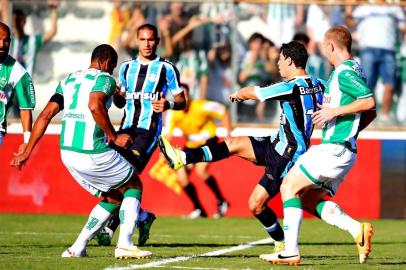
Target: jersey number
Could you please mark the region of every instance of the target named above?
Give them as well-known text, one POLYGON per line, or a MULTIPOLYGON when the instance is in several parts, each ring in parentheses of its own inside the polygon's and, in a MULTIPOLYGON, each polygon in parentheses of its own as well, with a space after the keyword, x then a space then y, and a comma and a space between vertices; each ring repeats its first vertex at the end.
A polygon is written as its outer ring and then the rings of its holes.
POLYGON ((72 102, 69 108, 71 110, 76 108, 77 107, 78 99, 78 95, 81 84, 75 84, 74 89, 75 87, 75 92, 72 97, 72 102))

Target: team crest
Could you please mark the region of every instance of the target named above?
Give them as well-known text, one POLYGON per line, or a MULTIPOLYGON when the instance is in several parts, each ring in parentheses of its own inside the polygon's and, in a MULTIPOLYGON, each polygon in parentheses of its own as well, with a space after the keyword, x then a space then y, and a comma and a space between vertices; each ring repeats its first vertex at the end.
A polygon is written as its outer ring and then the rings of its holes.
POLYGON ((2 89, 6 86, 7 82, 6 78, 0 78, 0 89, 2 89))
POLYGON ((157 75, 155 74, 150 74, 149 77, 149 81, 151 81, 155 82, 157 79, 157 75))

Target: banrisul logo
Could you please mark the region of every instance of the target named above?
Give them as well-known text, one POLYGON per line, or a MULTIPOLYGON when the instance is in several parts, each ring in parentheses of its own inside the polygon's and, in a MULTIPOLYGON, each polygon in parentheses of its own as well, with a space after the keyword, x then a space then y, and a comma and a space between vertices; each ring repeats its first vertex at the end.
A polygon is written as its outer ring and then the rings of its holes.
POLYGON ((158 100, 159 96, 159 93, 146 93, 142 92, 128 93, 127 91, 126 95, 126 99, 133 99, 138 100, 142 99, 151 100, 158 100))
POLYGON ((4 89, 5 85, 6 87, 7 82, 6 78, 0 78, 0 88, 1 90, 4 89))

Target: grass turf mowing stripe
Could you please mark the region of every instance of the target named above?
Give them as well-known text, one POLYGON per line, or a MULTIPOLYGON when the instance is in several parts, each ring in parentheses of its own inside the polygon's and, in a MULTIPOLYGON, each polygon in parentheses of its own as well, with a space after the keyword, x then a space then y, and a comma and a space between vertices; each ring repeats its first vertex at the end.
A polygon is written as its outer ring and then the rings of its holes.
POLYGON ((118 270, 137 269, 141 269, 160 266, 163 265, 175 262, 184 261, 194 258, 201 257, 213 257, 232 252, 237 251, 243 250, 258 245, 270 243, 272 242, 272 239, 268 238, 261 240, 240 245, 230 248, 219 250, 217 250, 199 255, 181 256, 176 257, 162 260, 148 263, 144 264, 130 265, 126 267, 116 267, 108 268, 105 270, 118 270))
POLYGON ((274 241, 269 238, 264 239, 244 244, 225 249, 217 250, 206 253, 200 255, 180 256, 166 259, 158 261, 151 262, 144 264, 137 264, 131 265, 124 267, 110 267, 104 270, 122 270, 141 269, 157 267, 171 263, 189 260, 190 259, 200 257, 213 257, 228 253, 229 253, 246 249, 259 245, 271 243, 274 241))

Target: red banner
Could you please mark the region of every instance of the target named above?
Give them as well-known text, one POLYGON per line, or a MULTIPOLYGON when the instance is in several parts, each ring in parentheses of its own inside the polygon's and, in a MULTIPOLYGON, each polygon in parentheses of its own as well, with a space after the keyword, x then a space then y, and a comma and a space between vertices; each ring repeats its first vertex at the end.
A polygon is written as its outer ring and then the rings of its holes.
MULTIPOLYGON (((61 162, 59 148, 59 135, 45 135, 31 156, 26 166, 20 171, 9 166, 13 153, 21 142, 23 136, 16 134, 8 134, 0 151, 0 165, 1 185, 0 212, 9 213, 87 214, 99 199, 93 197, 85 191, 75 182, 61 162)), ((349 215, 358 218, 379 218, 380 210, 380 140, 359 140, 359 153, 356 165, 342 185, 334 198, 349 215)), ((163 164, 158 163, 159 154, 157 150, 141 177, 144 187, 142 206, 146 209, 154 212, 158 215, 183 215, 192 210, 192 205, 182 191, 180 187, 175 181, 176 175, 172 172, 166 170, 163 164)), ((233 157, 228 159, 211 164, 210 170, 217 180, 224 195, 231 204, 227 216, 250 217, 248 202, 249 195, 264 172, 264 167, 258 167, 247 161, 233 157)), ((192 180, 196 185, 198 195, 209 215, 214 214, 216 207, 215 197, 204 183, 192 173, 192 180)), ((282 217, 282 208, 279 196, 270 202, 271 207, 282 217)))

